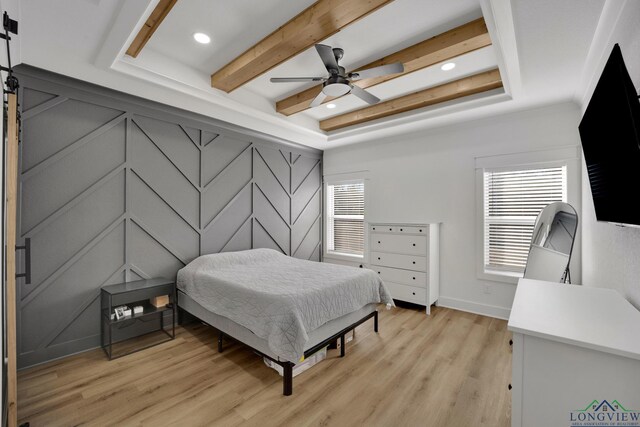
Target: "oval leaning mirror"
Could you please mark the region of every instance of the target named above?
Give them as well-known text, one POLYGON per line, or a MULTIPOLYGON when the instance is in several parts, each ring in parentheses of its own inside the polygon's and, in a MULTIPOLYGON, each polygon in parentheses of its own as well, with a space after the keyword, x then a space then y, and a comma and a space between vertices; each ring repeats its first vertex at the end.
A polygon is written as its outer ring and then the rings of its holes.
POLYGON ((562 202, 555 202, 545 207, 537 217, 533 232, 528 258, 524 274, 525 278, 565 283, 570 281, 569 263, 577 230, 578 220, 577 212, 570 204, 562 202))

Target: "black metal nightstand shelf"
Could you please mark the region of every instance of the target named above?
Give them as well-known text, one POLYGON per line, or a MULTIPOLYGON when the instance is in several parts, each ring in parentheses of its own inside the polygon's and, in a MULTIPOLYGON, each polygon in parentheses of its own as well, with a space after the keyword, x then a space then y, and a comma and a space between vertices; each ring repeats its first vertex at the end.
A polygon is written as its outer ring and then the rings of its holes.
POLYGON ((161 278, 142 280, 106 286, 101 289, 101 341, 102 347, 110 360, 136 352, 175 338, 175 329, 177 301, 175 284, 173 280, 161 278), (112 318, 114 307, 126 305, 133 310, 133 306, 142 306, 144 312, 123 317, 119 319, 112 318), (169 304, 163 307, 155 307, 150 303, 150 299, 162 295, 169 295, 169 304), (140 346, 134 346, 138 339, 144 343, 140 346), (165 323, 170 319, 170 326, 165 323))

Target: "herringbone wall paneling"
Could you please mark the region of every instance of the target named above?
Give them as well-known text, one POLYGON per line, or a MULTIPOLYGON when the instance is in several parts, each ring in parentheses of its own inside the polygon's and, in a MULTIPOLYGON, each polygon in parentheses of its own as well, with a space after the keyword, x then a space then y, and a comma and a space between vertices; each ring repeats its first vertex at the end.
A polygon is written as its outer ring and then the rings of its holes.
MULTIPOLYGON (((18 338, 19 366, 24 367, 100 345, 99 293, 101 285, 153 277, 175 277, 176 271, 201 254, 269 247, 295 257, 319 261, 321 250, 321 153, 271 141, 199 116, 58 76, 31 69, 21 79, 22 138, 21 153, 21 190, 18 239, 32 238, 32 284, 19 283, 18 338)), ((154 327, 140 323, 133 328, 154 327)), ((126 328, 119 336, 126 337, 126 328)))

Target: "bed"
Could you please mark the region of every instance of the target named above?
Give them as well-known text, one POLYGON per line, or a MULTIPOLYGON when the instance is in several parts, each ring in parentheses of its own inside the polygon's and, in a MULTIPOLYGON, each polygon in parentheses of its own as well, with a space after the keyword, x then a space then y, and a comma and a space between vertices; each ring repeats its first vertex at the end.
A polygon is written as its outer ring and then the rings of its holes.
MULTIPOLYGON (((378 329, 378 304, 383 303, 392 306, 393 300, 381 279, 372 270, 295 259, 270 249, 254 249, 245 251, 206 255, 198 257, 177 273, 178 307, 219 330, 218 350, 222 351, 223 336, 227 335, 251 347, 258 353, 283 367, 283 395, 292 395, 292 374, 295 364, 338 339, 344 340, 345 334, 367 320, 374 318, 374 331, 378 329)), ((345 345, 341 345, 341 356, 344 356, 345 345)))

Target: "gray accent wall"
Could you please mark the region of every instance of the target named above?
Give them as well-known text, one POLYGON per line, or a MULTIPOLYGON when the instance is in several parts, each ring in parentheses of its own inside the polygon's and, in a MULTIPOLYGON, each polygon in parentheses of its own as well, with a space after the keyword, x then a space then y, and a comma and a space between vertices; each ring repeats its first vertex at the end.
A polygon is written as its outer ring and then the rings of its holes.
POLYGON ((153 277, 174 277, 180 268, 201 254, 269 247, 295 257, 319 261, 321 252, 321 204, 322 153, 194 114, 23 65, 19 69, 22 120, 18 243, 29 236, 32 240, 32 284, 18 280, 18 365, 24 367, 99 346, 100 342, 99 293, 102 285, 153 277))

